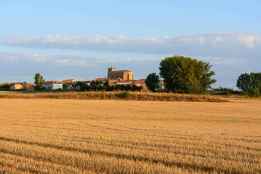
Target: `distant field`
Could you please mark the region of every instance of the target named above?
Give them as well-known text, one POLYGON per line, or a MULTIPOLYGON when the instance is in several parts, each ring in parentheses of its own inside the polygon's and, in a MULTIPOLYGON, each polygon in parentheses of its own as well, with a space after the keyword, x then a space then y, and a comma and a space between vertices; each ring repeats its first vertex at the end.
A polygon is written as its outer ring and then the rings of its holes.
POLYGON ((0 99, 0 173, 23 173, 56 174, 60 173, 75 174, 81 173, 92 174, 205 174, 254 174, 261 173, 261 101, 255 100, 236 100, 231 102, 219 103, 195 102, 170 102, 94 100, 16 99, 0 99))

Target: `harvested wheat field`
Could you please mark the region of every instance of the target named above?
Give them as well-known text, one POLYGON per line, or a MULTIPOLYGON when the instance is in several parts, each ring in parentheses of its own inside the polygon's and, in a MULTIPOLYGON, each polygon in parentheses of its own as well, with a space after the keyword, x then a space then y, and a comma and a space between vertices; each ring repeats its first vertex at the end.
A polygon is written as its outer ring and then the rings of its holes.
POLYGON ((58 173, 115 174, 204 174, 208 173, 219 174, 254 174, 261 173, 261 101, 255 100, 240 100, 222 103, 176 102, 111 101, 37 99, 0 99, 0 173, 35 173, 43 174, 47 173, 54 174, 58 173))

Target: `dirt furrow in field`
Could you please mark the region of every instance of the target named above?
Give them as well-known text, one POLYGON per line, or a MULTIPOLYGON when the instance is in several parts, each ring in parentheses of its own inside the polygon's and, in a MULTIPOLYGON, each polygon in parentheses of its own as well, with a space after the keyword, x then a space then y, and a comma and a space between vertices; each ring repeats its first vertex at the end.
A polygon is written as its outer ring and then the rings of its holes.
MULTIPOLYGON (((186 168, 175 168, 170 168, 161 164, 155 163, 152 161, 136 161, 134 160, 109 157, 104 158, 104 156, 95 155, 81 154, 78 152, 66 152, 61 150, 45 148, 41 151, 39 147, 32 147, 28 149, 20 147, 22 145, 18 145, 19 149, 11 149, 10 147, 6 148, 0 148, 0 153, 8 155, 15 156, 19 158, 25 158, 36 161, 46 163, 50 163, 54 165, 67 166, 75 167, 79 169, 93 171, 98 173, 119 174, 131 174, 135 173, 140 174, 149 174, 152 172, 162 171, 158 173, 172 174, 173 172, 179 174, 184 174, 189 173, 186 168), (131 168, 121 168, 128 163, 131 168), (51 150, 52 154, 49 154, 51 150)), ((206 173, 203 170, 201 173, 202 174, 206 173)))
MULTIPOLYGON (((159 135, 155 136, 155 138, 151 138, 150 135, 144 135, 143 133, 144 138, 148 141, 155 142, 164 142, 164 145, 158 145, 162 147, 166 145, 166 148, 170 148, 167 146, 172 146, 172 144, 178 145, 182 145, 185 143, 189 146, 201 147, 206 146, 206 148, 214 146, 215 148, 226 149, 240 149, 244 150, 251 151, 261 152, 261 144, 260 147, 257 140, 252 140, 246 141, 248 140, 240 141, 243 139, 239 138, 235 139, 230 137, 228 139, 228 137, 220 139, 220 137, 211 137, 211 139, 207 137, 198 137, 197 139, 189 138, 188 136, 186 139, 184 134, 182 137, 176 136, 178 137, 172 137, 171 141, 165 139, 164 135, 159 136, 159 135)), ((57 134, 55 134, 50 130, 57 130, 57 128, 53 127, 54 128, 46 127, 42 127, 44 126, 40 127, 49 131, 48 135, 51 136, 52 134, 57 136, 57 134)), ((88 132, 77 130, 74 134, 90 135, 90 130, 88 130, 88 132)), ((61 136, 65 136, 69 133, 65 132, 64 131, 64 135, 61 134, 63 132, 60 132, 60 138, 61 136)), ((93 130, 93 136, 97 135, 97 131, 93 130)), ((143 146, 142 140, 138 143, 143 146)), ((72 128, 70 131, 71 135, 73 131, 73 129, 72 128)), ((112 136, 113 136, 112 132, 111 134, 107 133, 108 134, 112 136)), ((27 125, 22 125, 27 127, 29 126, 27 125)), ((101 134, 103 133, 99 131, 100 135, 101 134)), ((118 140, 115 140, 116 144, 118 140)), ((151 143, 153 147, 155 145, 151 143)), ((92 140, 90 140, 94 142, 96 141, 92 140)), ((208 149, 211 150, 212 148, 208 149)), ((34 128, 36 127, 35 125, 34 128)))
POLYGON ((82 146, 86 144, 81 144, 82 149, 76 146, 72 147, 72 142, 76 141, 73 139, 70 140, 70 146, 63 146, 55 144, 26 141, 22 141, 17 139, 13 139, 4 137, 0 137, 0 140, 18 143, 41 146, 43 147, 56 148, 72 151, 77 151, 86 153, 90 153, 91 149, 93 150, 93 153, 98 153, 96 149, 103 149, 104 152, 106 152, 107 147, 112 148, 118 147, 118 149, 126 149, 126 151, 132 150, 145 152, 150 153, 158 153, 160 152, 168 154, 172 154, 186 157, 187 156, 191 156, 209 159, 216 160, 221 159, 219 160, 236 161, 240 162, 244 161, 248 163, 259 164, 261 160, 261 156, 250 152, 247 153, 242 151, 235 150, 231 152, 226 151, 226 149, 202 149, 198 146, 192 147, 189 146, 185 143, 178 146, 173 145, 167 148, 155 148, 149 145, 141 146, 138 144, 118 144, 113 142, 109 143, 103 142, 96 142, 91 141, 88 143, 96 146, 82 146), (83 149, 88 149, 87 151, 83 149))
MULTIPOLYGON (((210 162, 212 161, 208 159, 208 160, 204 162, 206 159, 198 157, 193 159, 192 161, 189 161, 177 159, 166 160, 158 158, 159 159, 151 157, 153 156, 148 157, 139 155, 134 153, 134 154, 115 153, 113 152, 86 149, 80 149, 72 147, 66 147, 57 145, 40 143, 23 141, 10 139, 8 138, 4 138, 6 142, 11 142, 18 143, 20 147, 22 142, 22 144, 25 144, 31 146, 38 146, 38 148, 44 148, 53 149, 57 150, 64 151, 74 152, 87 154, 91 156, 104 156, 107 158, 114 158, 118 159, 135 161, 149 163, 157 164, 161 164, 166 166, 173 167, 183 168, 198 171, 196 170, 207 172, 222 171, 220 172, 227 173, 232 171, 235 173, 240 173, 238 169, 236 168, 229 168, 227 170, 225 166, 221 167, 222 163, 216 166, 210 163, 206 163, 207 161, 210 162), (195 162, 197 161, 198 158, 199 162, 195 162)), ((13 153, 5 149, 0 149, 0 151, 8 153, 13 153)), ((43 160, 41 155, 36 157, 40 159, 38 160, 43 160)), ((251 171, 245 170, 244 169, 244 173, 248 173, 251 171)), ((251 164, 252 168, 256 168, 252 165, 251 164)), ((223 161, 227 163, 230 161, 223 161)), ((232 164, 235 163, 234 161, 232 164)), ((241 165, 243 165, 242 162, 241 165)))
POLYGON ((9 168, 9 170, 17 171, 25 173, 48 174, 46 173, 59 174, 63 173, 68 174, 94 174, 96 173, 88 171, 80 170, 78 169, 69 165, 63 165, 55 163, 51 163, 47 161, 41 160, 39 158, 35 158, 29 157, 25 155, 20 155, 16 153, 12 153, 5 151, 7 152, 0 152, 0 164, 2 168, 9 168))

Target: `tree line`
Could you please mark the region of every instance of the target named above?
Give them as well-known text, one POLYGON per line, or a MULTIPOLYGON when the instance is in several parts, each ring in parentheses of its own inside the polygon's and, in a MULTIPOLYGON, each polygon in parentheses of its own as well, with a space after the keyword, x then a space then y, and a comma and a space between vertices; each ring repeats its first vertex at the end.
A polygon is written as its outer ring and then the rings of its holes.
MULTIPOLYGON (((161 62, 159 69, 159 75, 156 73, 152 73, 148 75, 145 81, 147 86, 151 91, 156 92, 162 90, 161 85, 161 79, 163 79, 164 87, 166 92, 187 93, 205 93, 211 90, 218 93, 231 94, 238 94, 239 92, 232 89, 222 88, 214 89, 210 87, 217 81, 213 78, 216 73, 211 69, 212 67, 210 64, 190 57, 178 56, 164 58, 161 62)), ((242 92, 250 96, 261 96, 261 73, 245 73, 240 75, 237 81, 237 86, 242 92)))

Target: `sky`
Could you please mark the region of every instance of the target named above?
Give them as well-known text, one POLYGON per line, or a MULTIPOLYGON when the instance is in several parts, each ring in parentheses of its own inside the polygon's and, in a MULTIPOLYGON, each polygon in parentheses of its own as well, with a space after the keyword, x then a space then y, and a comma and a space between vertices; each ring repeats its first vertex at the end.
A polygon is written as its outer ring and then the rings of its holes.
POLYGON ((136 78, 145 78, 148 73, 158 72, 159 63, 165 57, 176 55, 190 56, 211 63, 215 71, 217 82, 216 86, 235 87, 237 77, 244 72, 254 72, 261 71, 261 0, 218 0, 214 1, 204 0, 113 0, 76 0, 72 1, 66 0, 47 0, 43 1, 27 0, 0 0, 0 82, 17 81, 31 81, 35 72, 43 73, 46 79, 65 79, 74 78, 79 80, 105 76, 107 67, 112 66, 122 69, 133 69, 136 78))

